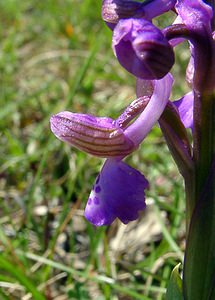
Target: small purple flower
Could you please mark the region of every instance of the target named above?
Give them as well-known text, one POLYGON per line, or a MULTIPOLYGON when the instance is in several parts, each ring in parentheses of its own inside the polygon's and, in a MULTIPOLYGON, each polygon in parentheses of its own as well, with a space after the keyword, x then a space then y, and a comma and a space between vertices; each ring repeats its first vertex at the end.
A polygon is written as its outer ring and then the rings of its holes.
POLYGON ((114 29, 112 44, 113 50, 121 65, 129 72, 139 78, 146 79, 159 79, 165 76, 169 71, 174 63, 174 53, 172 47, 164 36, 163 33, 150 22, 143 19, 137 19, 132 18, 120 20, 114 29))
POLYGON ((152 94, 147 96, 147 100, 141 98, 134 101, 116 121, 105 117, 101 118, 90 115, 78 114, 67 112, 62 112, 56 115, 52 116, 50 120, 52 132, 60 139, 84 151, 97 156, 108 157, 94 185, 86 206, 85 215, 88 220, 96 226, 111 224, 115 218, 118 218, 124 223, 134 220, 138 217, 138 211, 145 209, 145 202, 144 189, 148 188, 148 183, 144 176, 138 171, 129 166, 122 161, 124 157, 136 149, 146 136, 157 121, 162 113, 168 101, 173 83, 173 77, 168 73, 162 80, 148 81, 150 85, 152 94), (138 111, 140 115, 134 120, 138 111))
POLYGON ((138 212, 146 207, 144 190, 148 187, 148 182, 141 173, 123 162, 115 159, 107 159, 100 173, 90 194, 85 211, 85 216, 88 221, 97 226, 108 225, 112 223, 117 217, 125 224, 138 218, 138 212))

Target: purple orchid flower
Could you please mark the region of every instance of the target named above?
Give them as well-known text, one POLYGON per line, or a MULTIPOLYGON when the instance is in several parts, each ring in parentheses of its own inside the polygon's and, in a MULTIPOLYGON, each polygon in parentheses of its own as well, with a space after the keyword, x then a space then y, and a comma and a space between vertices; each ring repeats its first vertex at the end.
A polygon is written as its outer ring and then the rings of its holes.
POLYGON ((168 101, 173 83, 173 77, 168 73, 163 79, 150 82, 153 87, 153 92, 146 104, 144 98, 134 102, 116 121, 105 117, 101 118, 89 115, 77 114, 69 112, 62 112, 51 117, 50 122, 52 131, 59 139, 68 143, 90 154, 108 158, 95 182, 93 189, 90 194, 85 211, 85 217, 93 224, 97 226, 110 225, 117 217, 124 223, 137 219, 139 211, 145 209, 145 196, 144 191, 148 186, 148 182, 142 174, 122 161, 123 158, 135 150, 143 140, 157 121, 162 113, 168 101), (137 111, 142 112, 137 119, 133 120, 137 116, 137 111), (141 100, 144 104, 141 106, 141 100), (146 106, 144 110, 142 106, 146 106))
POLYGON ((150 22, 144 19, 139 19, 131 18, 129 19, 124 19, 120 20, 114 29, 112 43, 113 50, 120 64, 129 72, 139 78, 146 79, 159 79, 166 75, 174 64, 174 53, 171 46, 161 31, 150 22))

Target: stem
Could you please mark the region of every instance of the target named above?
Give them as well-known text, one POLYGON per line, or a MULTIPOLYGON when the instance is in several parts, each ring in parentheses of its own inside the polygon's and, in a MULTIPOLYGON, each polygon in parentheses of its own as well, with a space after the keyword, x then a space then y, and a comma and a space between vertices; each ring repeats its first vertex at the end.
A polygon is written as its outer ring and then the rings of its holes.
POLYGON ((188 236, 190 224, 193 212, 193 210, 195 206, 195 197, 196 193, 195 188, 195 170, 192 171, 194 172, 187 174, 189 175, 185 178, 184 179, 185 188, 186 204, 186 237, 188 236))
POLYGON ((195 172, 192 180, 188 184, 186 189, 187 203, 190 207, 187 207, 187 218, 192 216, 189 228, 185 256, 183 286, 185 300, 213 300, 214 291, 215 265, 215 94, 207 94, 207 90, 203 90, 202 93, 195 91, 194 112, 194 155, 193 160, 195 167, 195 172))
POLYGON ((201 97, 201 96, 195 93, 194 112, 194 128, 195 126, 194 135, 194 144, 193 155, 194 171, 185 179, 186 205, 187 235, 189 228, 188 226, 192 216, 194 209, 198 202, 208 176, 215 153, 215 146, 214 148, 215 138, 214 136, 215 132, 215 100, 213 95, 201 97))
POLYGON ((205 185, 200 195, 192 216, 187 242, 184 266, 184 276, 183 280, 184 298, 186 300, 213 300, 215 291, 214 289, 215 271, 215 158, 208 176, 205 180, 205 185))
POLYGON ((194 137, 194 161, 196 168, 196 190, 197 194, 199 196, 205 183, 205 180, 208 176, 211 165, 214 157, 215 151, 215 99, 214 95, 209 95, 201 96, 197 94, 196 99, 194 103, 194 128, 196 129, 194 132, 195 136, 194 137))
MULTIPOLYGON (((195 71, 193 80, 194 100, 194 122, 193 145, 193 156, 194 172, 189 175, 185 180, 186 194, 186 210, 187 224, 191 224, 187 228, 187 242, 185 254, 183 281, 183 292, 184 300, 214 300, 215 290, 214 284, 215 280, 215 96, 214 92, 215 84, 214 68, 215 64, 215 57, 214 42, 212 38, 212 33, 207 26, 203 24, 198 30, 193 30, 183 25, 173 25, 163 31, 168 40, 179 37, 183 37, 189 40, 193 47, 191 49, 194 60, 194 65, 195 71)), ((210 4, 214 7, 214 1, 206 1, 210 4)), ((214 18, 212 21, 212 29, 215 25, 214 18)))
POLYGON ((208 31, 207 27, 202 26, 199 31, 187 28, 186 25, 180 24, 176 24, 164 29, 163 32, 168 40, 182 37, 188 39, 193 46, 192 54, 194 58, 194 65, 195 71, 193 81, 194 99, 194 122, 193 145, 193 157, 195 168, 195 178, 185 179, 185 183, 187 195, 187 221, 191 216, 194 208, 204 185, 205 180, 207 177, 213 158, 214 150, 213 144, 214 120, 214 106, 213 93, 215 77, 213 68, 215 59, 214 48, 214 44, 212 37, 208 31))
MULTIPOLYGON (((194 47, 194 60, 195 72, 193 80, 194 94, 194 123, 193 146, 193 160, 195 168, 194 176, 190 182, 187 182, 186 194, 188 207, 187 208, 187 218, 191 218, 187 239, 184 266, 183 282, 184 300, 213 300, 214 293, 215 265, 215 101, 214 86, 215 80, 213 67, 215 54, 212 38, 205 30, 205 36, 202 32, 197 40, 198 33, 192 33, 192 39, 190 39, 194 47)), ((213 19, 212 26, 215 23, 213 19)))

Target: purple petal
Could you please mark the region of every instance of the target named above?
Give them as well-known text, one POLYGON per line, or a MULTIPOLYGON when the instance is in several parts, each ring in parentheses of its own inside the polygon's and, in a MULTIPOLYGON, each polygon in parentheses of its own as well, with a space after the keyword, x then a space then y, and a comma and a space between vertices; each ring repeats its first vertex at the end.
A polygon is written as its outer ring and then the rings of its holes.
POLYGON ((185 95, 180 99, 176 101, 173 102, 176 107, 177 107, 181 120, 186 128, 191 128, 193 131, 193 109, 194 97, 193 92, 190 92, 185 95))
POLYGON ((113 23, 115 24, 121 19, 123 19, 135 16, 135 15, 139 15, 140 17, 144 17, 144 11, 142 10, 143 4, 139 2, 130 0, 103 0, 102 5, 102 16, 103 20, 109 23, 113 23))
POLYGON ((125 129, 131 121, 143 111, 147 105, 150 100, 150 96, 144 96, 137 99, 136 99, 132 102, 130 104, 116 120, 116 123, 123 129, 125 129))
MULTIPOLYGON (((174 47, 183 42, 184 42, 185 39, 183 38, 175 38, 170 40, 169 41, 170 45, 173 47, 174 47)), ((183 23, 182 18, 178 15, 172 24, 172 25, 181 24, 183 23)), ((165 28, 161 31, 164 32, 165 32, 165 28)))
POLYGON ((117 217, 125 224, 138 218, 138 212, 146 207, 145 200, 145 195, 144 191, 148 186, 148 182, 140 172, 134 169, 123 162, 112 159, 107 159, 97 179, 89 197, 85 210, 85 216, 88 221, 97 226, 108 225, 112 223, 117 217))
POLYGON ((176 2, 176 0, 153 0, 151 1, 145 1, 143 4, 143 9, 145 13, 144 19, 150 20, 157 16, 158 16, 174 8, 174 6, 176 2))
POLYGON ((147 96, 151 97, 153 93, 154 87, 154 81, 150 80, 146 80, 138 78, 136 80, 136 94, 138 98, 140 97, 147 96))
POLYGON ((178 0, 175 7, 178 14, 182 20, 182 21, 188 28, 192 30, 201 31, 206 29, 209 33, 211 31, 211 27, 210 22, 213 15, 212 7, 208 5, 201 0, 178 0))
POLYGON ((70 144, 90 154, 102 157, 122 157, 127 155, 135 149, 133 143, 125 136, 123 131, 115 121, 109 118, 105 117, 97 117, 90 115, 81 114, 64 111, 52 116, 50 120, 51 128, 52 132, 61 140, 70 144))
POLYGON ((112 44, 114 52, 122 66, 128 71, 137 77, 144 79, 158 79, 164 77, 170 70, 174 62, 174 53, 172 48, 160 30, 157 28, 150 22, 143 19, 129 19, 120 20, 114 29, 112 44))
MULTIPOLYGON (((124 133, 136 146, 140 144, 158 120, 163 112, 169 99, 172 87, 173 82, 173 78, 170 73, 163 78, 159 80, 155 80, 152 82, 154 86, 153 93, 149 102, 144 110, 138 118, 128 127, 125 129, 124 133)), ((143 82, 145 86, 143 90, 147 89, 150 94, 150 80, 148 86, 144 80, 143 82)), ((139 86, 138 91, 140 97, 141 95, 141 89, 139 86)), ((142 82, 138 80, 139 84, 142 82)))
POLYGON ((132 17, 139 18, 143 18, 149 20, 166 12, 173 8, 177 0, 160 0, 146 1, 142 3, 137 1, 129 0, 103 0, 102 5, 102 15, 103 19, 107 22, 117 24, 120 19, 124 19, 132 17))

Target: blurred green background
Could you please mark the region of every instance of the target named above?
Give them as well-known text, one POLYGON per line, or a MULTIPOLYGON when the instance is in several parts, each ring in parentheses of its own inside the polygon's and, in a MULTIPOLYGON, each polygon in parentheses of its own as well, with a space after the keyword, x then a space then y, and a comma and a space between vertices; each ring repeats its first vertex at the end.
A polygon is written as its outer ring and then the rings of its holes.
MULTIPOLYGON (((49 130, 49 119, 51 115, 63 110, 95 114, 101 116, 117 117, 126 105, 135 99, 135 80, 118 63, 112 52, 111 45, 111 32, 105 25, 101 18, 101 1, 59 0, 36 1, 0 0, 0 136, 1 142, 0 161, 0 299, 34 300, 98 299, 124 300, 135 299, 164 299, 165 289, 173 267, 182 260, 184 245, 184 197, 182 180, 170 155, 158 126, 153 129, 140 148, 127 159, 130 164, 143 172, 150 182, 150 188, 147 192, 148 207, 138 220, 126 226, 117 221, 109 227, 96 228, 86 222, 83 216, 83 210, 94 180, 102 164, 102 160, 83 153, 57 140, 49 130)), ((174 68, 174 73, 177 77, 173 98, 182 94, 186 88, 183 84, 183 78, 188 55, 182 46, 177 55, 177 64, 174 68)), ((171 23, 172 15, 168 14, 156 21, 159 25, 164 26, 171 23)))

